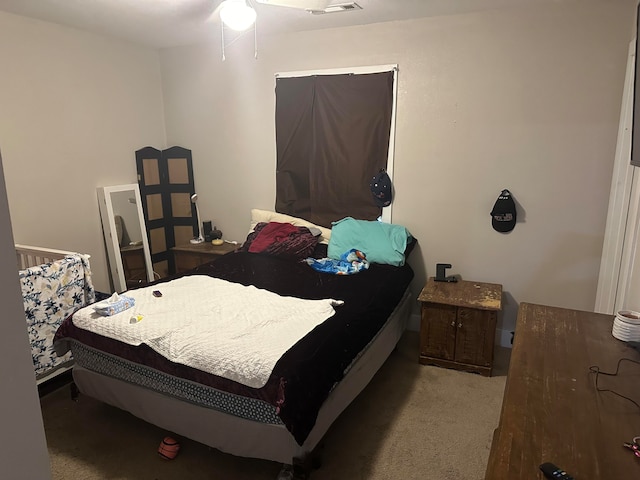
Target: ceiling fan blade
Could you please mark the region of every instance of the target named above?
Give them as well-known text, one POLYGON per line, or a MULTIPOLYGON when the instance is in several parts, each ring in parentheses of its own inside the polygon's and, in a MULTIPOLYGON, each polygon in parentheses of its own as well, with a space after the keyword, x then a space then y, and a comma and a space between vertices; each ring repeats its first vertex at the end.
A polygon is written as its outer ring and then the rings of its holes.
POLYGON ((191 1, 179 3, 177 1, 171 8, 172 14, 174 15, 182 21, 201 22, 208 19, 215 14, 216 10, 220 8, 221 0, 189 0, 191 1))
POLYGON ((254 0, 257 2, 262 4, 276 6, 300 9, 304 10, 313 11, 318 11, 323 10, 331 4, 335 0, 254 0))
POLYGON ((215 2, 214 3, 214 4, 217 3, 217 5, 209 17, 209 19, 210 19, 216 16, 219 16, 220 11, 225 3, 226 3, 226 0, 221 0, 223 1, 215 2))

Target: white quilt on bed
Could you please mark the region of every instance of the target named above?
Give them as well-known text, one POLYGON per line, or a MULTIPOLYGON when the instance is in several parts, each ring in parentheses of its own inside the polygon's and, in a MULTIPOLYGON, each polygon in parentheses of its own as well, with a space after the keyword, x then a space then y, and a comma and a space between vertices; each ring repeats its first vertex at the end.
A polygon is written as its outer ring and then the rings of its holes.
POLYGON ((302 337, 335 313, 334 306, 341 305, 342 301, 330 299, 310 300, 282 296, 253 286, 246 286, 202 275, 184 276, 163 284, 128 291, 125 295, 135 298, 135 306, 125 311, 108 317, 99 316, 91 306, 79 310, 73 317, 73 324, 80 328, 133 345, 146 344, 171 361, 190 366, 256 388, 264 386, 279 358, 302 337), (131 316, 142 315, 142 321, 130 323, 131 316), (153 290, 161 290, 162 297, 152 296, 153 290))

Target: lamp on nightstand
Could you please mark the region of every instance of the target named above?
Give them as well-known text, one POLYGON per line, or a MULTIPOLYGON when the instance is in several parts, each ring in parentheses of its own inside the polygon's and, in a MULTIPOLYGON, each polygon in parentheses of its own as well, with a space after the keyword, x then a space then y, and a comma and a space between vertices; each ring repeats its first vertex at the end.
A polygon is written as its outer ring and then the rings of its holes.
POLYGON ((198 196, 195 192, 191 197, 191 201, 195 206, 197 216, 198 228, 199 236, 190 240, 190 244, 199 244, 204 242, 204 238, 202 232, 202 225, 199 211, 197 203, 198 196))

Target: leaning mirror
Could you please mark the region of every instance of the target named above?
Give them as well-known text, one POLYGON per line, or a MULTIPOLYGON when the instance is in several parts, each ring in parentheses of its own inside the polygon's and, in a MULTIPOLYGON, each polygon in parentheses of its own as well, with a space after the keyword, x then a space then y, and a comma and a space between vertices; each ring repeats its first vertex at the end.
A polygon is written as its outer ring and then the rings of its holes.
POLYGON ((121 185, 98 188, 98 200, 113 287, 119 293, 133 287, 153 281, 154 277, 148 240, 145 227, 139 188, 137 184, 121 185))

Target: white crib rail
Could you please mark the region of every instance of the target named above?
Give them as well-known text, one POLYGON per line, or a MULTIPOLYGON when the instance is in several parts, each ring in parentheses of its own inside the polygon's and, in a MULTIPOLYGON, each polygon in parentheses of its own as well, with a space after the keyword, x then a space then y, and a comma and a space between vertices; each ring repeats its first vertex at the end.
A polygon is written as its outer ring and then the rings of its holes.
POLYGON ((19 244, 15 244, 15 248, 17 257, 18 269, 21 270, 31 267, 37 266, 45 263, 49 263, 66 257, 66 256, 75 254, 75 252, 31 246, 19 244))

